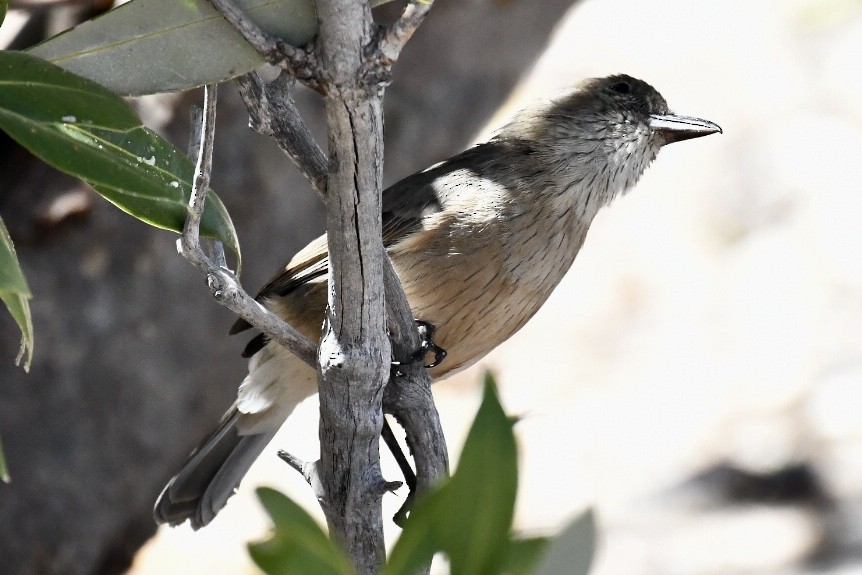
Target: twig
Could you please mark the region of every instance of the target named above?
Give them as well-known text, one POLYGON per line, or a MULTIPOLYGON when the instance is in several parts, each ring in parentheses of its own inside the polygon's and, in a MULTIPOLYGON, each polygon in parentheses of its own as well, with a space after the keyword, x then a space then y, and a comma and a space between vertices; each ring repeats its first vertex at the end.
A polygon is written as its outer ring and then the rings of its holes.
MULTIPOLYGON (((191 129, 188 148, 188 156, 197 158, 202 147, 202 127, 204 123, 203 110, 197 106, 190 107, 190 123, 191 129)), ((226 258, 223 243, 213 238, 204 237, 200 239, 204 253, 209 253, 214 266, 220 268, 227 268, 226 258)))
MULTIPOLYGON (((188 156, 197 158, 201 150, 202 126, 204 122, 202 109, 196 105, 192 105, 190 109, 190 128, 189 141, 187 150, 188 156)), ((205 97, 206 99, 206 90, 205 97)))
POLYGON ((319 501, 324 502, 324 493, 323 486, 318 473, 318 467, 317 462, 306 462, 284 450, 279 450, 277 453, 278 457, 284 461, 292 468, 301 474, 306 481, 311 487, 319 501))
POLYGON ((181 253, 192 263, 203 271, 207 271, 210 266, 210 261, 201 248, 199 232, 211 175, 214 138, 215 114, 217 99, 217 89, 215 85, 207 85, 204 89, 204 101, 203 112, 200 118, 199 128, 195 128, 192 139, 194 144, 199 142, 193 182, 189 203, 189 208, 180 242, 181 253))
POLYGON ((254 48, 270 63, 286 70, 305 84, 316 91, 323 93, 324 89, 320 81, 320 73, 313 54, 307 50, 295 47, 272 35, 263 30, 252 20, 231 0, 209 0, 215 8, 245 39, 254 48))
POLYGON ((422 22, 433 4, 433 0, 411 0, 402 13, 398 20, 387 28, 378 27, 374 35, 365 47, 365 57, 359 75, 367 90, 376 90, 382 96, 384 88, 392 82, 392 67, 399 56, 402 49, 422 22))
POLYGON ((325 200, 325 194, 328 160, 327 156, 317 143, 298 112, 291 94, 292 77, 282 73, 276 80, 266 85, 256 72, 236 78, 234 82, 249 111, 251 127, 261 134, 270 136, 291 159, 300 170, 321 198, 325 200))
POLYGON ((281 345, 310 366, 317 367, 317 348, 310 340, 276 315, 268 310, 248 294, 243 288, 232 271, 224 268, 212 268, 208 273, 207 281, 213 296, 218 302, 281 345))
POLYGON ((224 247, 222 242, 213 238, 204 237, 201 242, 204 242, 204 246, 208 246, 213 267, 228 269, 224 247))
POLYGON ((433 4, 433 0, 412 0, 405 8, 398 20, 389 27, 379 44, 379 49, 382 54, 391 64, 397 60, 401 50, 421 24, 433 4))
POLYGON ((215 121, 216 87, 208 84, 204 91, 204 107, 200 122, 200 138, 193 137, 193 141, 200 140, 200 146, 196 153, 197 158, 194 178, 184 230, 177 244, 178 252, 207 275, 207 281, 213 296, 217 301, 268 335, 310 365, 316 366, 316 348, 311 341, 253 299, 242 287, 234 273, 223 265, 223 254, 216 250, 214 262, 202 249, 200 239, 200 224, 208 192, 211 171, 215 121))

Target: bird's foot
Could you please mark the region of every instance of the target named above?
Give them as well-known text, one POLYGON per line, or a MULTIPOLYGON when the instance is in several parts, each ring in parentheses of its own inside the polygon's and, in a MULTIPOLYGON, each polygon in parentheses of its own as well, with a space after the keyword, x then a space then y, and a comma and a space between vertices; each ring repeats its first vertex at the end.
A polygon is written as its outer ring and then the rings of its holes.
POLYGON ((425 362, 429 354, 433 354, 433 358, 429 363, 425 363, 424 367, 429 369, 440 365, 447 355, 447 351, 436 344, 433 340, 433 336, 436 330, 435 326, 428 322, 420 320, 416 320, 416 324, 421 340, 419 348, 413 353, 407 361, 393 361, 391 365, 396 366, 421 362, 425 362))
POLYGON ((443 362, 447 355, 447 351, 434 342, 433 337, 437 327, 427 321, 417 320, 416 323, 421 340, 420 347, 412 356, 412 361, 424 361, 429 353, 433 353, 434 357, 432 361, 423 366, 429 369, 438 366, 443 362))

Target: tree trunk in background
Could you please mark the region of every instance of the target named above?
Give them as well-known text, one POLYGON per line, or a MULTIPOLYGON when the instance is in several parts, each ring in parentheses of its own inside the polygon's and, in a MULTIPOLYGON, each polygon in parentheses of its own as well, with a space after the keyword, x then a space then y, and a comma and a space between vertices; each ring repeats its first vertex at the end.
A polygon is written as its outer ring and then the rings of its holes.
MULTIPOLYGON (((156 531, 150 512, 158 491, 197 441, 230 404, 247 367, 239 354, 246 340, 226 337, 231 314, 211 301, 201 275, 176 254, 173 236, 133 220, 75 181, 46 168, 0 134, 0 212, 7 223, 32 290, 36 345, 34 365, 28 376, 12 364, 18 348, 17 328, 5 312, 0 315, 0 428, 12 476, 11 485, 0 485, 0 554, 3 574, 121 574, 140 545, 156 531), (72 216, 58 219, 51 213, 64 205, 73 205, 72 216)), ((574 0, 471 0, 439 0, 401 57, 386 97, 386 183, 460 151, 496 108, 543 49, 550 32, 574 0)), ((307 241, 324 230, 324 207, 274 144, 246 129, 247 115, 232 88, 221 93, 213 183, 234 219, 245 255, 244 285, 252 292, 307 241)), ((188 127, 186 108, 196 97, 167 98, 179 112, 166 130, 174 141, 184 146, 188 127)), ((308 122, 325 144, 321 106, 316 96, 299 93, 308 122)))

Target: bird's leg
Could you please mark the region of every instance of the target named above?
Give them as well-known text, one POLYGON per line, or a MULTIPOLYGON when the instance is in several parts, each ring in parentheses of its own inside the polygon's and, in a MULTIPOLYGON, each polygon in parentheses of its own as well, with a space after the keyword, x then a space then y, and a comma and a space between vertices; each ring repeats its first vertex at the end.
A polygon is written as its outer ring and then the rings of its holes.
POLYGON ((416 491, 416 475, 395 436, 387 419, 384 417, 383 427, 381 432, 381 436, 395 459, 402 473, 408 488, 408 496, 405 502, 393 518, 393 520, 398 526, 403 527, 405 519, 411 510, 416 491))
MULTIPOLYGON (((434 325, 425 321, 415 320, 420 341, 418 349, 409 355, 405 361, 393 359, 391 363, 393 379, 407 375, 401 368, 405 366, 416 367, 421 362, 425 368, 431 368, 437 366, 445 359, 447 352, 433 341, 433 335, 436 330, 434 325), (424 363, 429 353, 434 353, 433 359, 429 364, 424 363)), ((413 506, 416 496, 416 475, 393 433, 388 420, 384 419, 381 436, 398 464, 409 489, 407 499, 392 519, 397 525, 403 527, 405 521, 413 506)))
MULTIPOLYGON (((417 333, 419 337, 419 345, 415 351, 410 352, 412 342, 401 348, 391 362, 391 377, 390 385, 398 390, 398 385, 392 386, 391 381, 402 377, 416 377, 417 373, 427 376, 419 367, 430 368, 437 366, 445 359, 447 352, 433 341, 433 337, 436 327, 427 321, 414 320, 417 327, 417 333), (429 364, 424 363, 429 353, 433 353, 433 359, 429 364), (407 359, 395 359, 400 356, 407 359)), ((395 459, 401 471, 409 489, 407 497, 403 504, 393 518, 396 525, 402 527, 413 506, 416 496, 417 477, 395 436, 387 419, 384 418, 381 434, 382 438, 395 459)), ((407 338, 415 342, 415 336, 407 338)), ((410 441, 408 435, 408 446, 410 441)))
POLYGON ((392 365, 396 367, 406 364, 412 364, 418 362, 424 362, 426 357, 430 353, 434 353, 434 358, 430 363, 424 364, 425 368, 429 369, 440 365, 447 355, 447 351, 434 342, 432 338, 437 328, 432 324, 422 320, 415 320, 421 342, 419 348, 405 361, 399 361, 393 360, 392 365))

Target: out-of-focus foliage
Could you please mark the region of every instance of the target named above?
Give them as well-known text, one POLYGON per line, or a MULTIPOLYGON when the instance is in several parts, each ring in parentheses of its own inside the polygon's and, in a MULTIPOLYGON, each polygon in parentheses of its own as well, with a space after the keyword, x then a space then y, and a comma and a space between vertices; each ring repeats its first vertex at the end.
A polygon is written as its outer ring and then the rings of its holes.
MULTIPOLYGON (((411 575, 437 553, 444 553, 449 560, 452 575, 529 575, 587 575, 592 560, 595 541, 593 515, 588 511, 576 519, 555 540, 512 536, 511 529, 517 485, 517 453, 512 420, 506 416, 500 404, 493 378, 487 374, 483 401, 469 432, 456 472, 415 506, 383 572, 387 575, 411 575)), ((297 575, 307 573, 352 573, 343 552, 330 543, 325 533, 308 515, 285 497, 269 489, 257 492, 276 525, 270 539, 250 546, 253 559, 269 575, 297 575)))

